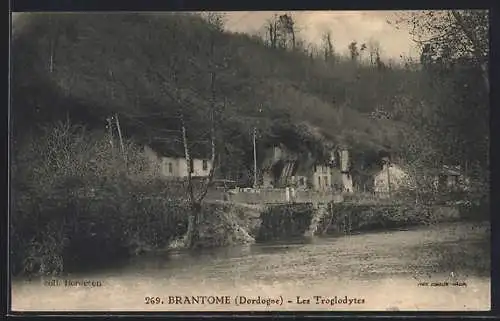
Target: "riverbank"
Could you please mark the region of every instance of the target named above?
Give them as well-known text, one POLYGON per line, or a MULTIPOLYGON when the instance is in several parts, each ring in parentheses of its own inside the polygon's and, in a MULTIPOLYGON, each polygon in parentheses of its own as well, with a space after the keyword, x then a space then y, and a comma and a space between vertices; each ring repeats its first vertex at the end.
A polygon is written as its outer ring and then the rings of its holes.
POLYGON ((421 226, 434 225, 439 223, 467 221, 489 221, 489 205, 482 203, 474 204, 470 202, 464 202, 452 204, 416 204, 408 202, 400 202, 376 204, 360 204, 346 203, 329 204, 326 208, 319 210, 315 230, 315 234, 350 234, 354 232, 364 232, 378 230, 386 230, 404 228, 415 226, 421 226))
MULTIPOLYGON (((99 189, 90 193, 89 188, 77 189, 70 187, 70 182, 64 182, 58 189, 36 194, 31 193, 31 197, 22 197, 18 194, 13 197, 11 228, 11 270, 14 275, 57 275, 64 272, 73 272, 94 267, 106 266, 114 262, 152 251, 183 248, 182 239, 187 231, 189 204, 181 199, 169 197, 168 184, 161 181, 137 182, 122 177, 119 179, 102 182, 99 189)), ((194 248, 206 248, 253 243, 260 227, 261 207, 224 202, 203 202, 198 229, 198 236, 194 248)))
MULTIPOLYGON (((176 184, 160 179, 139 146, 127 141, 121 152, 109 144, 109 137, 103 132, 86 132, 84 128, 66 122, 47 127, 38 134, 33 133, 26 140, 15 145, 11 170, 10 251, 11 272, 15 275, 54 275, 105 266, 117 261, 152 251, 178 248, 187 230, 190 203, 186 202, 185 183, 176 184)), ((349 210, 344 203, 335 209, 326 210, 298 204, 270 205, 262 207, 230 202, 212 202, 204 201, 202 205, 195 248, 223 247, 231 245, 244 244, 305 235, 312 236, 323 231, 351 233, 364 226, 367 231, 377 224, 387 228, 386 220, 400 224, 415 224, 439 222, 439 218, 428 222, 426 212, 409 204, 404 208, 378 212, 376 207, 364 207, 360 203, 349 210), (364 224, 353 225, 353 221, 364 224)), ((195 183, 195 194, 200 195, 200 185, 195 183)), ((472 208, 470 217, 475 217, 477 213, 472 208)))
MULTIPOLYGON (((124 141, 120 151, 110 141, 106 133, 99 131, 87 131, 82 127, 67 122, 48 125, 36 133, 30 133, 26 139, 13 145, 13 154, 11 170, 10 229, 10 267, 12 275, 54 275, 110 265, 117 261, 152 251, 168 248, 186 233, 190 206, 187 201, 185 181, 175 183, 161 179, 157 169, 152 167, 140 146, 130 141, 124 141)), ((248 215, 240 215, 241 219, 230 219, 226 213, 239 211, 203 204, 201 226, 209 229, 200 232, 199 246, 223 246, 235 243, 254 241, 245 230, 252 230, 251 222, 247 220, 248 215)), ((194 193, 198 195, 202 186, 193 180, 194 193)))
MULTIPOLYGON (((107 265, 114 261, 125 259, 145 253, 168 249, 174 250, 183 248, 182 238, 187 230, 188 203, 168 198, 163 187, 159 185, 154 190, 150 185, 147 193, 140 194, 136 191, 143 188, 135 184, 115 181, 106 188, 100 188, 101 195, 88 196, 76 195, 69 189, 62 190, 58 198, 32 199, 18 200, 13 219, 11 258, 13 274, 53 275, 107 265)), ((342 235, 380 230, 401 229, 422 225, 433 225, 437 223, 487 219, 485 208, 472 207, 468 202, 458 206, 416 206, 412 204, 385 204, 376 206, 364 204, 338 203, 316 208, 310 204, 288 204, 261 206, 212 201, 203 203, 198 228, 198 236, 193 248, 214 248, 297 237, 320 235, 342 235)))
POLYGON ((401 231, 362 234, 343 237, 326 236, 309 240, 223 247, 198 251, 180 251, 173 255, 165 255, 164 251, 142 255, 110 269, 67 275, 60 279, 101 281, 101 287, 82 286, 78 287, 46 286, 44 281, 59 279, 54 277, 34 278, 30 281, 18 280, 12 284, 12 306, 15 311, 176 311, 217 311, 322 310, 326 311, 349 310, 383 311, 397 309, 407 311, 424 310, 445 311, 488 310, 490 306, 490 224, 469 222, 440 224, 401 231), (281 296, 292 301, 281 306, 252 305, 166 304, 145 304, 145 296, 163 296, 168 303, 168 296, 223 296, 221 295, 273 298, 281 296), (361 298, 365 303, 356 305, 334 304, 315 305, 313 296, 361 298), (418 285, 420 281, 441 282, 454 280, 467 283, 467 287, 461 286, 434 287, 418 285), (311 300, 312 304, 296 304, 296 296, 311 300))

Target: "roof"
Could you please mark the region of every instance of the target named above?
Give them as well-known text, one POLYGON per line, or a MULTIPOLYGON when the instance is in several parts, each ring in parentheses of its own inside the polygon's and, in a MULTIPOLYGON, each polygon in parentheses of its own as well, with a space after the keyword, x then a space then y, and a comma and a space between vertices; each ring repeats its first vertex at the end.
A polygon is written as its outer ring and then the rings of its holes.
MULTIPOLYGON (((152 139, 147 145, 153 150, 161 157, 171 157, 184 158, 185 156, 184 145, 180 142, 175 140, 163 139, 152 139)), ((190 149, 191 157, 199 159, 209 159, 211 155, 210 148, 204 144, 191 144, 190 149)))
POLYGON ((442 171, 441 169, 441 174, 456 176, 457 176, 461 175, 460 166, 456 166, 444 165, 442 171))

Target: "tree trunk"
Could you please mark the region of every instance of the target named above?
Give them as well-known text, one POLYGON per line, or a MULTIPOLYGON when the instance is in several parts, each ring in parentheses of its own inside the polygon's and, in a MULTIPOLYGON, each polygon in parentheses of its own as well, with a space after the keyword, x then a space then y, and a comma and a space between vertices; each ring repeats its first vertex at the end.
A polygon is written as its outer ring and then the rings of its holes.
MULTIPOLYGON (((215 113, 215 101, 216 97, 215 84, 216 72, 212 70, 211 77, 211 91, 212 95, 211 100, 211 115, 210 119, 211 123, 211 167, 208 178, 198 198, 195 197, 194 194, 191 173, 191 156, 189 150, 186 129, 183 118, 181 118, 183 143, 188 170, 187 180, 188 178, 188 199, 190 206, 190 210, 188 220, 188 228, 184 239, 184 243, 186 247, 190 248, 194 247, 195 243, 199 236, 198 226, 202 210, 201 204, 207 193, 210 185, 213 180, 215 170, 216 152, 215 113)), ((214 42, 212 38, 211 47, 211 54, 213 59, 214 42)), ((214 64, 213 66, 214 70, 216 68, 214 64)))
POLYGON ((112 122, 111 121, 112 117, 111 116, 106 119, 108 124, 108 129, 109 141, 111 149, 112 150, 114 149, 113 138, 112 122))
POLYGON ((125 149, 122 135, 121 128, 118 117, 118 115, 119 114, 115 113, 115 119, 118 133, 120 142, 121 150, 125 162, 125 166, 127 166, 127 157, 125 149))
POLYGON ((483 80, 485 84, 485 88, 486 88, 488 95, 489 93, 490 88, 489 79, 489 71, 486 63, 482 63, 481 66, 483 80))
POLYGON ((184 149, 187 168, 187 183, 188 199, 189 209, 188 226, 187 231, 184 237, 184 243, 185 247, 189 248, 193 247, 195 239, 196 231, 196 224, 198 220, 199 211, 198 209, 200 208, 196 202, 194 195, 191 172, 191 158, 188 144, 187 135, 186 129, 183 117, 181 114, 182 137, 184 149))
POLYGON ((216 96, 215 89, 215 72, 212 72, 211 83, 212 98, 211 103, 211 164, 212 164, 207 181, 203 189, 203 190, 198 198, 197 202, 201 207, 201 203, 205 197, 208 191, 209 186, 213 180, 214 175, 216 166, 216 161, 218 158, 216 155, 216 144, 215 121, 215 100, 216 96))

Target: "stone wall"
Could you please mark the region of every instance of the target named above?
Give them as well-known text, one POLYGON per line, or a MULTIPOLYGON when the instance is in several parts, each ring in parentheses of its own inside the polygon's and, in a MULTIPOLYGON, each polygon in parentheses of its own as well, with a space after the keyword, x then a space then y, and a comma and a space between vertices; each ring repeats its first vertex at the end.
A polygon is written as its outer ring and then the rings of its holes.
POLYGON ((287 203, 288 201, 298 203, 315 203, 313 204, 321 203, 338 202, 342 201, 342 196, 338 195, 335 195, 330 191, 295 190, 295 196, 292 191, 288 200, 287 197, 287 193, 285 189, 262 189, 258 190, 241 191, 229 194, 228 195, 228 200, 236 203, 259 204, 287 203))

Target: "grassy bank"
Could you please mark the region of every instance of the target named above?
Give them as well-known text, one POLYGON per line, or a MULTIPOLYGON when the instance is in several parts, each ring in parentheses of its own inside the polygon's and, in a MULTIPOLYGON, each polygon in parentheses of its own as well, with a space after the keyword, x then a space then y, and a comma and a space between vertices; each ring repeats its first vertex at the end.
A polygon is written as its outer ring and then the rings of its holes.
POLYGON ((379 204, 366 204, 348 203, 330 204, 327 212, 320 220, 316 234, 339 234, 355 232, 396 229, 422 225, 430 225, 447 222, 466 221, 489 221, 489 203, 485 201, 469 202, 471 201, 463 201, 459 203, 451 203, 446 205, 440 204, 417 204, 409 202, 396 202, 391 204, 387 202, 383 202, 379 204))

